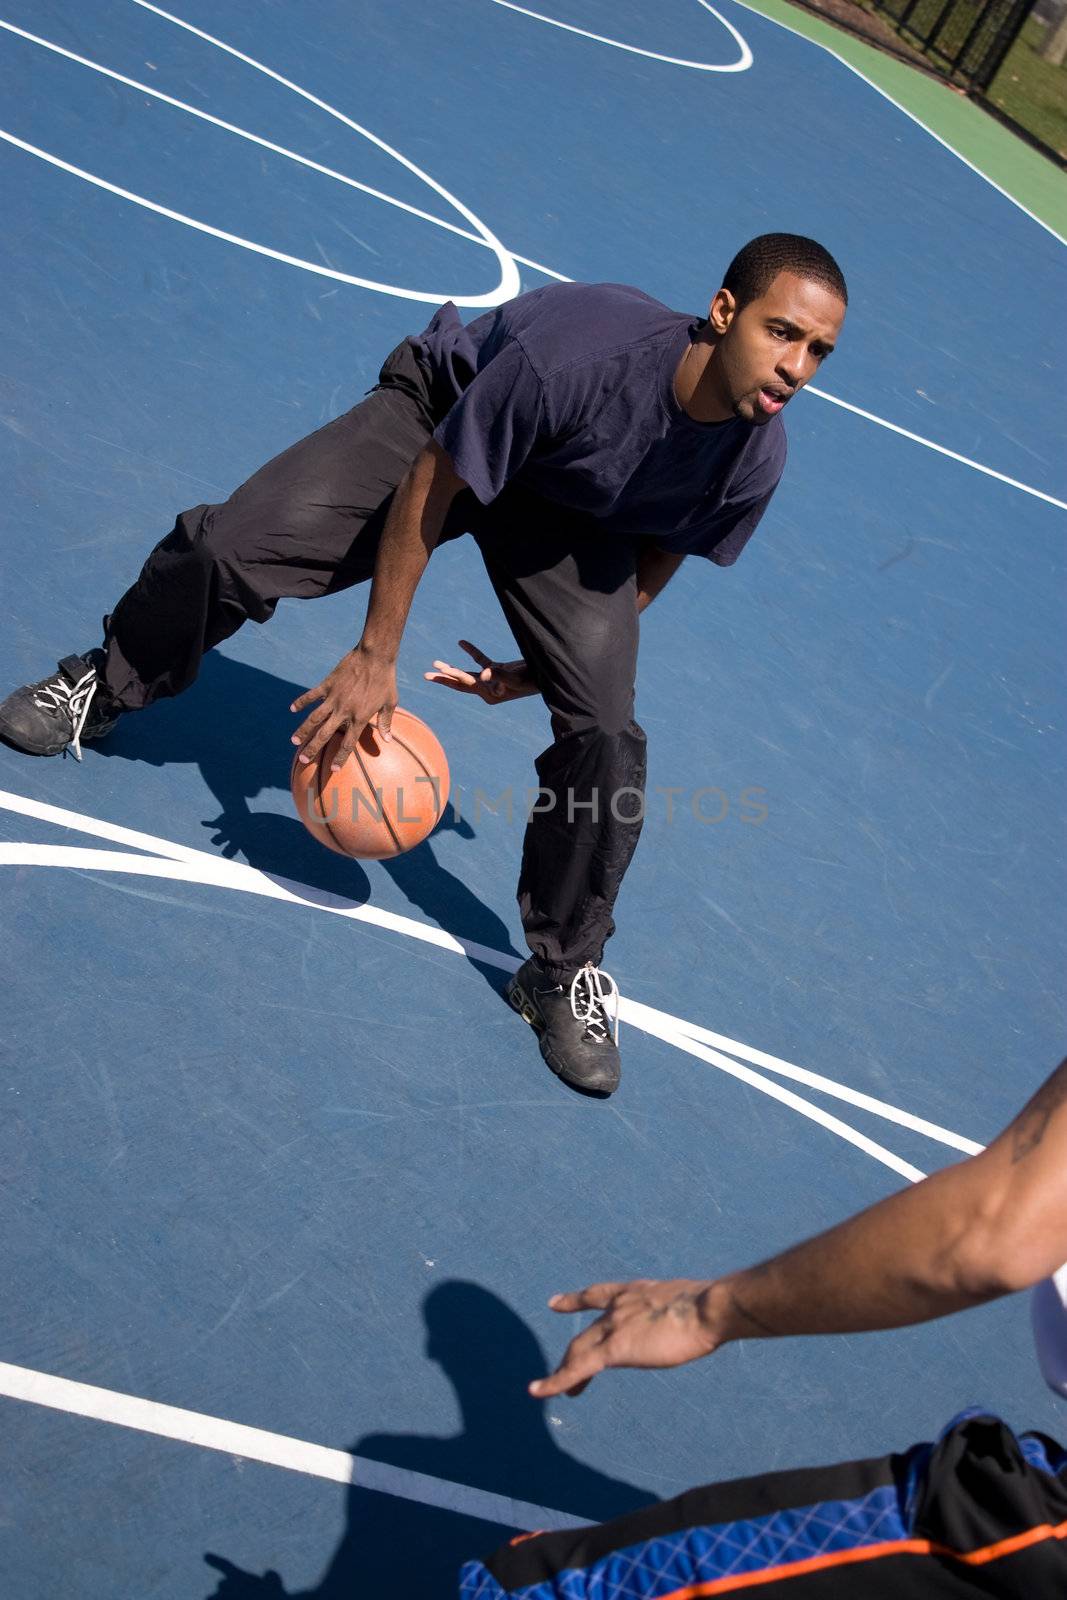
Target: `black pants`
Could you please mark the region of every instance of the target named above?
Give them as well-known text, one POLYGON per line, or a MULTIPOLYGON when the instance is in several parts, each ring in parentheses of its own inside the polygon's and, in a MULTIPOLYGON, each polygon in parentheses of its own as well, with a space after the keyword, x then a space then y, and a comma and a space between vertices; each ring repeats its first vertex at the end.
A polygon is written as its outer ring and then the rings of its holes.
MULTIPOLYGON (((120 707, 133 710, 182 691, 195 680, 204 653, 234 633, 246 620, 267 621, 281 598, 331 594, 370 578, 392 494, 439 419, 427 378, 406 341, 384 363, 377 387, 358 406, 270 461, 221 505, 199 505, 180 517, 106 621, 106 682, 120 707)), ((596 534, 560 534, 547 527, 532 537, 497 529, 475 533, 494 590, 551 715, 553 743, 535 762, 542 791, 526 829, 518 898, 529 946, 558 978, 589 960, 599 965, 605 941, 614 930, 612 908, 640 832, 645 772, 645 737, 632 717, 638 638, 635 542, 596 534)), ((473 498, 464 493, 449 512, 444 537, 462 534, 474 510, 473 498)))

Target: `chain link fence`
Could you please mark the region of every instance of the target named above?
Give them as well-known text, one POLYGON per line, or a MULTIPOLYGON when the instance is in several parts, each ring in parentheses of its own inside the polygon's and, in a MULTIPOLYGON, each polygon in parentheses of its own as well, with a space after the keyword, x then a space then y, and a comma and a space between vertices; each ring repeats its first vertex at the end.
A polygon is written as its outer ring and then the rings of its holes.
POLYGON ((889 19, 903 39, 916 45, 941 74, 1008 120, 1060 161, 1067 162, 1067 47, 1066 0, 964 0, 873 0, 873 8, 889 19))
POLYGON ((983 104, 1021 130, 1062 165, 1067 166, 1067 0, 1039 0, 1027 16, 983 94, 983 104))
POLYGON ((1061 165, 1067 167, 1067 0, 798 0, 798 2, 961 89, 1061 165))

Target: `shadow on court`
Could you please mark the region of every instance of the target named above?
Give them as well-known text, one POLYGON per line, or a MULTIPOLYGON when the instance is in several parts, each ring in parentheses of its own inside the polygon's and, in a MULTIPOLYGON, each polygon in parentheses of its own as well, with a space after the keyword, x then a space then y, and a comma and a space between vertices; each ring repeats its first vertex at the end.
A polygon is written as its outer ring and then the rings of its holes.
MULTIPOLYGON (((112 734, 93 749, 106 757, 146 762, 159 767, 175 764, 196 764, 221 809, 216 817, 202 819, 206 842, 231 859, 239 856, 264 873, 361 904, 369 900, 372 886, 360 863, 340 857, 316 841, 296 816, 251 809, 249 802, 269 790, 287 792, 292 732, 298 721, 287 708, 305 688, 213 651, 206 656, 198 681, 181 696, 157 702, 145 711, 121 719, 112 734)), ((520 957, 501 918, 473 894, 463 881, 437 863, 430 839, 408 853, 380 864, 414 907, 452 936, 520 957)), ((449 807, 434 834, 452 830, 465 840, 474 840, 474 830, 449 807)), ((475 962, 476 969, 499 991, 508 975, 475 962)))
MULTIPOLYGON (((525 1384, 548 1369, 544 1353, 530 1329, 501 1299, 476 1284, 453 1280, 432 1291, 424 1303, 428 1357, 439 1364, 454 1387, 462 1418, 462 1430, 453 1437, 377 1434, 364 1435, 351 1449, 355 1457, 426 1475, 457 1487, 455 1512, 354 1486, 348 1491, 347 1526, 323 1578, 314 1589, 299 1591, 297 1600, 366 1600, 388 1594, 402 1600, 434 1600, 456 1594, 458 1570, 465 1560, 485 1556, 520 1530, 465 1514, 463 1488, 478 1489, 562 1511, 592 1521, 606 1520, 649 1504, 656 1496, 589 1468, 560 1451, 550 1432, 543 1404, 527 1397, 525 1384)), ((270 1570, 261 1577, 244 1571, 222 1556, 209 1552, 204 1559, 222 1575, 211 1600, 269 1600, 291 1595, 281 1576, 270 1570)))

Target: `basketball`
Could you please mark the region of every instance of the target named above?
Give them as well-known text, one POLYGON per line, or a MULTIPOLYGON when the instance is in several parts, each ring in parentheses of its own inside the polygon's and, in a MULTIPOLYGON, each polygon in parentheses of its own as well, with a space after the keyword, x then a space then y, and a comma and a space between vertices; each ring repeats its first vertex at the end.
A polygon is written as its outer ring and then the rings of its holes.
POLYGON ((415 847, 429 835, 442 815, 449 793, 449 769, 443 748, 431 729, 419 717, 398 707, 393 712, 390 741, 383 741, 374 722, 365 727, 353 752, 338 772, 330 767, 343 736, 339 731, 322 750, 317 761, 304 764, 294 757, 291 772, 291 788, 298 815, 314 837, 334 851, 359 859, 390 859, 415 847))

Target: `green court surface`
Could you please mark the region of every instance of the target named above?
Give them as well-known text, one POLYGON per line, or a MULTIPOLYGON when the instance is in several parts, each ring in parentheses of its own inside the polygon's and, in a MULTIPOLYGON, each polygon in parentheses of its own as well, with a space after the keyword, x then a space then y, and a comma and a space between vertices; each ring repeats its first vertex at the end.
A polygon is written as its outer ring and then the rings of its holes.
POLYGON ((1062 238, 1067 238, 1067 174, 966 97, 936 79, 879 50, 787 0, 739 0, 744 5, 825 48, 857 72, 1062 238))

